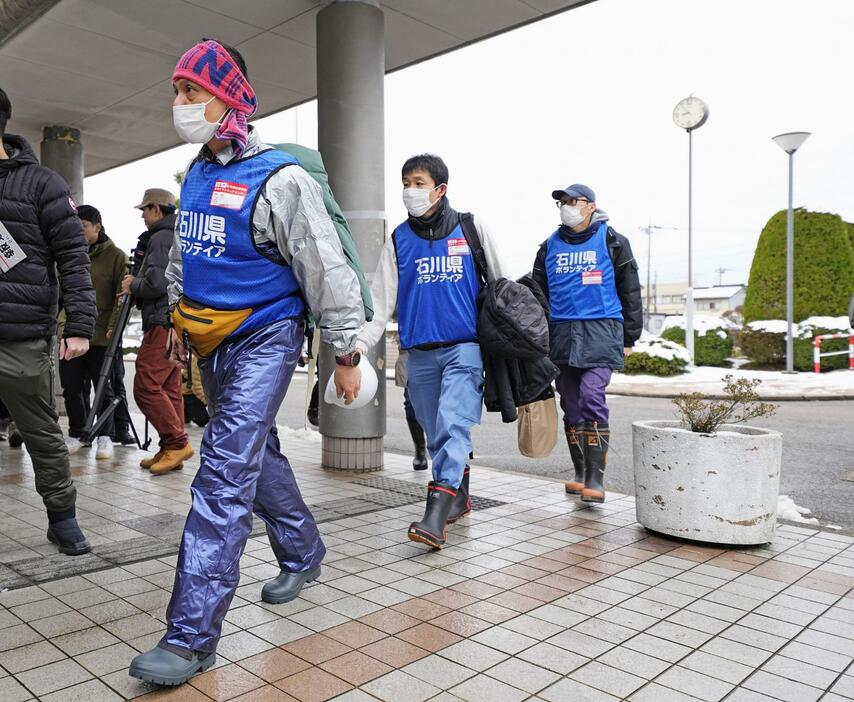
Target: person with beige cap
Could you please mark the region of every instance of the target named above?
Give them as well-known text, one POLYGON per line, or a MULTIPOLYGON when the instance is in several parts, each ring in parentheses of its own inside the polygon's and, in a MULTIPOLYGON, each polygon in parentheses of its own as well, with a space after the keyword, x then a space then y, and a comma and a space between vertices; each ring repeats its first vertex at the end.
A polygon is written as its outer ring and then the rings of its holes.
POLYGON ((140 235, 134 254, 134 264, 131 275, 126 276, 122 284, 122 292, 132 294, 142 312, 143 338, 137 357, 134 384, 134 397, 137 405, 159 434, 161 448, 153 458, 141 460, 140 465, 155 474, 164 473, 182 467, 184 461, 194 455, 185 430, 181 371, 166 358, 167 342, 170 333, 169 310, 165 272, 174 238, 176 199, 172 193, 165 189, 153 188, 145 191, 141 203, 135 207, 141 210, 147 230, 140 235))

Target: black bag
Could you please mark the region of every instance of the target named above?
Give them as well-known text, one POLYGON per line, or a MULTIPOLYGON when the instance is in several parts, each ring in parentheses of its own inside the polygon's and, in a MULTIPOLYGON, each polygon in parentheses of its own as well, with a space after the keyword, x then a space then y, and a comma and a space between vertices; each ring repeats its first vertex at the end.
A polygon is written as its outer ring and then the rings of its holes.
POLYGON ((504 278, 494 279, 489 270, 482 244, 470 213, 464 213, 460 215, 462 229, 484 286, 478 298, 478 336, 480 344, 489 353, 499 358, 519 360, 538 359, 549 354, 549 335, 548 322, 543 308, 530 288, 518 282, 504 278))

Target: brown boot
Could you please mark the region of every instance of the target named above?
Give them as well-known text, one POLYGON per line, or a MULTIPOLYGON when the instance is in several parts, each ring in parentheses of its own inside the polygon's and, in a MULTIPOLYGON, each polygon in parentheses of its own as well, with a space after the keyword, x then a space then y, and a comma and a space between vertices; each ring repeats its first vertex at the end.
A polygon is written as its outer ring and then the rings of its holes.
POLYGON ((585 486, 584 480, 585 470, 585 464, 583 442, 585 423, 577 427, 566 427, 565 431, 570 454, 575 474, 573 480, 565 483, 565 493, 573 495, 580 495, 585 486))
POLYGON ((152 457, 141 460, 139 466, 145 469, 149 469, 162 458, 164 452, 163 448, 152 457))
POLYGON ((151 466, 150 470, 152 474, 159 474, 171 471, 182 467, 184 461, 193 456, 194 452, 189 443, 179 449, 168 449, 164 451, 159 461, 151 466))

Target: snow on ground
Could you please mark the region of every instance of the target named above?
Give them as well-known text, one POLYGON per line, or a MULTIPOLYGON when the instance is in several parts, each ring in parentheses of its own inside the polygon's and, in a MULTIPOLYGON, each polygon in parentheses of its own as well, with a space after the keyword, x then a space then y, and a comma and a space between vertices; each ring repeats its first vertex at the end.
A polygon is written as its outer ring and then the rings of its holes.
MULTIPOLYGON (((723 391, 723 376, 730 374, 736 378, 761 379, 758 392, 763 399, 854 399, 854 371, 839 370, 818 374, 807 372, 788 374, 778 371, 741 370, 710 367, 689 367, 684 374, 665 378, 647 375, 627 375, 620 373, 614 373, 608 392, 614 394, 659 397, 672 397, 681 393, 700 392, 712 395, 721 395, 723 391)), ((639 344, 634 348, 640 351, 639 344)))
POLYGON ((819 525, 819 519, 805 516, 810 514, 811 510, 797 505, 792 498, 786 495, 778 495, 778 519, 783 519, 806 524, 819 525))
POLYGON ((319 432, 314 430, 303 428, 296 429, 277 424, 277 428, 280 438, 294 438, 318 443, 321 442, 321 436, 319 432))

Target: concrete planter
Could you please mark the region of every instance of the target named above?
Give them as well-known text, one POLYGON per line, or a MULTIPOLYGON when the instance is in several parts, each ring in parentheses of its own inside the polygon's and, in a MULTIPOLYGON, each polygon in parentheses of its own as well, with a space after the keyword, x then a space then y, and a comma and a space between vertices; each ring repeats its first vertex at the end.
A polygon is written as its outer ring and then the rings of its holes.
POLYGON ((741 425, 723 425, 715 435, 692 433, 676 421, 643 421, 633 423, 633 452, 638 522, 648 529, 668 535, 711 543, 747 545, 763 544, 772 540, 776 523, 782 447, 782 436, 779 432, 741 425))

